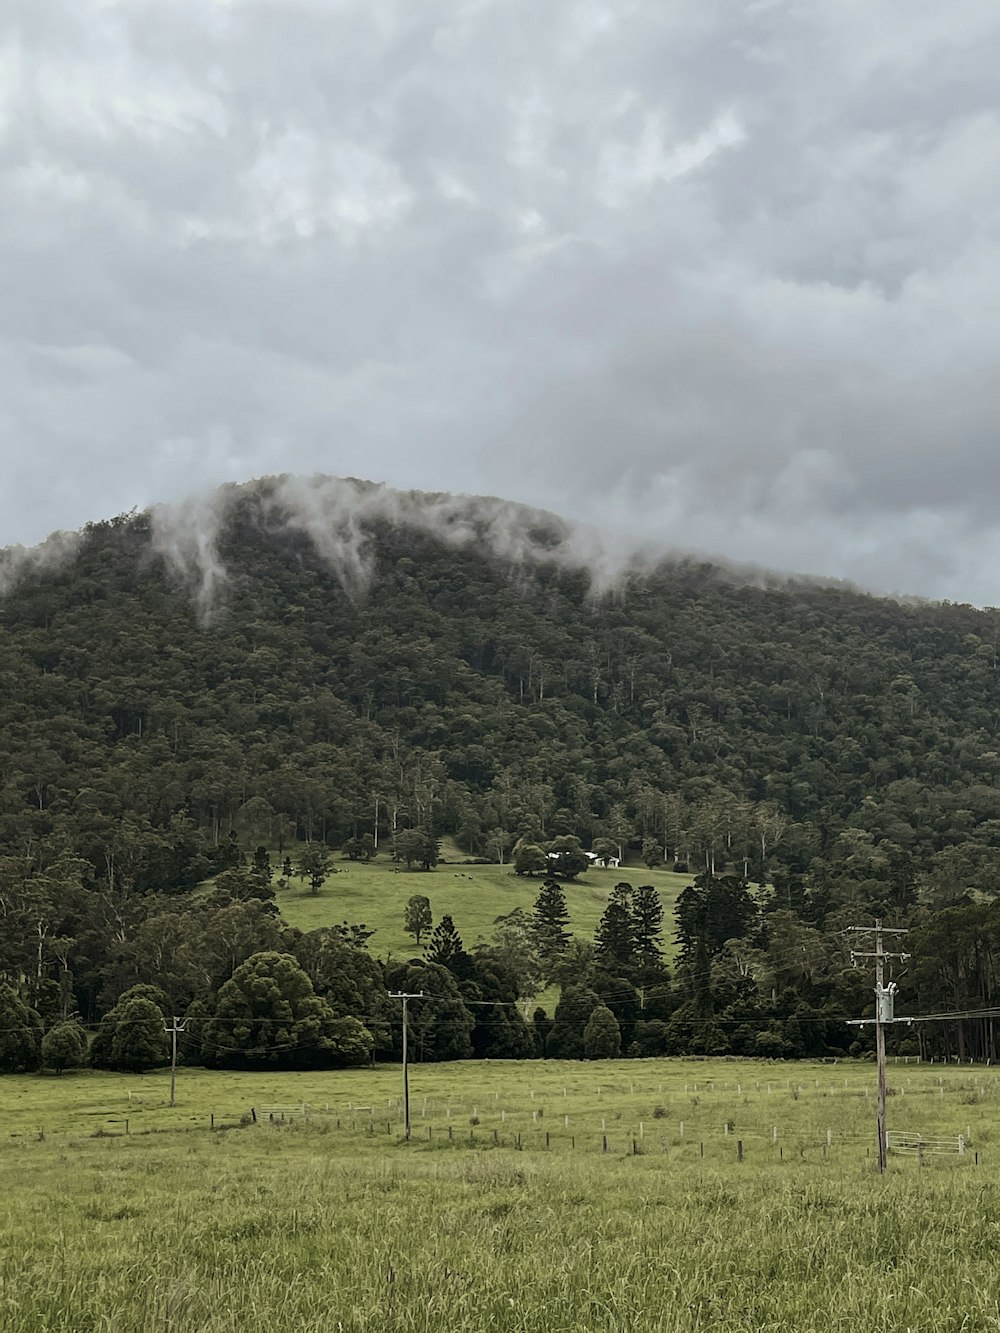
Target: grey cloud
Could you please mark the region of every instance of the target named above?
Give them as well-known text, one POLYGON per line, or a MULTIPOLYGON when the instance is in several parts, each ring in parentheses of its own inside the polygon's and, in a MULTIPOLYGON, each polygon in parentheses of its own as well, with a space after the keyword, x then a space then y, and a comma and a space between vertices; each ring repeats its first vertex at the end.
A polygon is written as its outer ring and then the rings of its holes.
MULTIPOLYGON (((775 0, 735 7, 720 0, 610 0, 540 7, 525 0, 388 0, 332 6, 320 0, 182 0, 174 5, 10 1, 9 37, 0 46, 0 453, 6 466, 0 505, 0 544, 38 541, 47 531, 264 473, 350 473, 405 487, 503 495, 555 510, 602 531, 609 549, 643 541, 860 581, 868 586, 995 603, 1000 524, 995 513, 1000 187, 1000 111, 993 63, 1000 13, 977 0, 938 3, 847 0, 830 7, 775 0)), ((175 559, 190 561, 196 517, 175 559)))

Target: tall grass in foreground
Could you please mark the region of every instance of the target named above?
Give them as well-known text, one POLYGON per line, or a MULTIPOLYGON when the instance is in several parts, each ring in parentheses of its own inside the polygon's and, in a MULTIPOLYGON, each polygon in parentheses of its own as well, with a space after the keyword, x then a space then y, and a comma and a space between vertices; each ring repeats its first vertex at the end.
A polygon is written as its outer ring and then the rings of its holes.
MULTIPOLYGON (((462 1135, 400 1142, 396 1133, 336 1130, 334 1118, 212 1133, 198 1113, 190 1130, 107 1136, 22 1132, 0 1145, 0 1330, 9 1331, 280 1333, 284 1330, 422 1331, 743 1330, 1000 1330, 1000 1279, 994 1267, 1000 1234, 1000 1165, 989 1146, 980 1157, 894 1158, 887 1178, 879 1179, 853 1130, 871 1119, 861 1086, 871 1070, 631 1061, 615 1066, 450 1066, 420 1072, 432 1102, 462 1103, 462 1135), (587 1148, 493 1147, 487 1101, 529 1133, 532 1107, 554 1123, 558 1107, 586 1126, 587 1148), (650 1114, 658 1097, 666 1113, 633 1157, 621 1131, 605 1156, 591 1131, 599 1118, 616 1125, 650 1114), (724 1108, 749 1130, 781 1115, 788 1148, 748 1133, 743 1164, 719 1122, 724 1108), (681 1113, 700 1128, 707 1150, 677 1133, 681 1113), (835 1145, 825 1157, 817 1143, 832 1120, 835 1145), (474 1128, 465 1101, 482 1102, 474 1128)), ((987 1072, 908 1070, 909 1093, 892 1098, 892 1112, 936 1129, 975 1117, 974 1141, 988 1143, 996 1109, 987 1072)), ((110 1081, 2 1080, 0 1090, 35 1094, 34 1115, 59 1093, 91 1108, 96 1088, 111 1098, 110 1081)), ((392 1092, 394 1070, 327 1083, 329 1095, 392 1092)), ((186 1086, 210 1100, 229 1086, 208 1075, 186 1086)))

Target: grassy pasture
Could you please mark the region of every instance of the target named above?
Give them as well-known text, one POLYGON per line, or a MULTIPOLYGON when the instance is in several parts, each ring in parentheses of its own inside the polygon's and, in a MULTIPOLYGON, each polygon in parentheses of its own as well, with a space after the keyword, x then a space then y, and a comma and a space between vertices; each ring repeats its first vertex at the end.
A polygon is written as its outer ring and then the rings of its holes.
POLYGON ((387 1330, 391 1333, 488 1330, 573 1333, 583 1330, 1000 1330, 1000 1280, 993 1265, 1000 1228, 1000 1147, 997 1080, 991 1070, 897 1065, 890 1068, 890 1126, 926 1134, 970 1134, 965 1156, 892 1156, 885 1180, 873 1170, 874 1079, 872 1066, 673 1060, 558 1064, 534 1062, 415 1066, 412 1071, 413 1141, 400 1141, 399 1068, 290 1075, 180 1071, 178 1107, 167 1107, 167 1075, 5 1078, 0 1084, 5 1113, 0 1162, 0 1327, 13 1333, 43 1330, 219 1330, 387 1330), (250 1106, 304 1101, 330 1113, 212 1133, 207 1118, 235 1125, 250 1106))
MULTIPOLYGON (((277 891, 277 900, 285 920, 304 931, 346 920, 365 923, 376 932, 369 945, 374 955, 408 957, 415 953, 414 940, 403 929, 403 912, 410 895, 423 894, 430 899, 435 925, 444 914, 451 914, 467 948, 490 938, 495 918, 518 907, 530 912, 542 880, 515 876, 510 866, 442 864, 429 873, 395 868, 386 857, 367 865, 336 859, 337 873, 329 876, 317 896, 312 894, 307 884, 294 877, 289 888, 277 891)), ((674 902, 682 889, 691 883, 691 876, 631 865, 621 870, 589 869, 578 881, 564 885, 571 930, 586 938, 592 938, 613 886, 623 879, 635 885, 651 883, 661 892, 668 945, 672 927, 674 902)), ((276 867, 282 863, 277 853, 271 855, 276 867)))

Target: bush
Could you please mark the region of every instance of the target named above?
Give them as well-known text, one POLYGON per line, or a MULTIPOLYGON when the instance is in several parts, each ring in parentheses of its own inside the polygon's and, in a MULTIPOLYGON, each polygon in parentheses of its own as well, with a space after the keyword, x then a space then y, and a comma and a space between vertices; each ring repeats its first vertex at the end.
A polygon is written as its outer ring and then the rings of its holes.
POLYGON ((19 1073, 35 1071, 39 1066, 41 1045, 43 1032, 42 1021, 37 1011, 22 1002, 10 986, 3 983, 0 987, 0 1073, 19 1073))
POLYGON ((74 1020, 67 1020, 57 1024, 46 1033, 41 1044, 41 1055, 43 1067, 54 1071, 58 1074, 67 1069, 79 1069, 87 1063, 88 1045, 86 1033, 80 1024, 74 1020))

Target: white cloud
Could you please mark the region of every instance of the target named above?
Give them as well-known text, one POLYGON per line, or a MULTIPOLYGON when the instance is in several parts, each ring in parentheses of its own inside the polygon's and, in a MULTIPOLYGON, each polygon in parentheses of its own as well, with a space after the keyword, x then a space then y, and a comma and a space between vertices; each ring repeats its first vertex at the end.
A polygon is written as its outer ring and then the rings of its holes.
POLYGON ((999 110, 993 62, 1000 12, 978 0, 910 0, 904 24, 890 0, 849 0, 827 7, 782 0, 735 8, 721 0, 600 0, 541 8, 530 0, 322 0, 105 4, 95 0, 13 0, 0 56, 0 346, 0 546, 229 479, 286 471, 350 473, 401 485, 510 495, 664 543, 934 595, 998 602, 994 379, 1000 333, 999 110))

